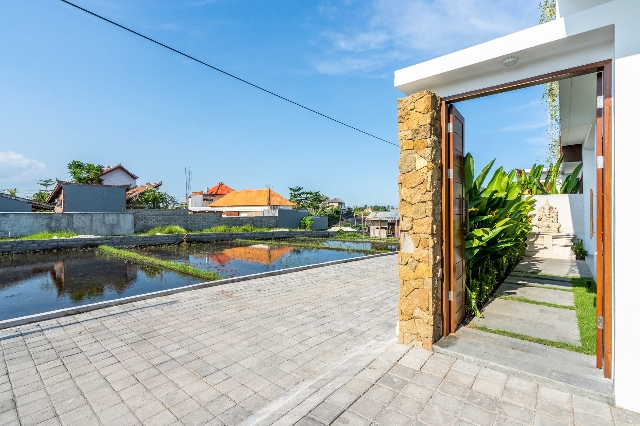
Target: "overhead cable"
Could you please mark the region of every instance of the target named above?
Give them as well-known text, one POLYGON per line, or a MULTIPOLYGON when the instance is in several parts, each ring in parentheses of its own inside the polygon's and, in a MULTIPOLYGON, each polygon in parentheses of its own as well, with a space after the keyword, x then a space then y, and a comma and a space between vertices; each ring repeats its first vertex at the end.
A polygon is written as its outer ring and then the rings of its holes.
POLYGON ((399 146, 392 142, 362 130, 326 115, 318 111, 301 104, 262 87, 221 69, 165 44, 111 20, 105 17, 66 0, 59 0, 77 9, 118 27, 158 45, 165 48, 223 74, 278 98, 313 113, 366 135, 386 143, 396 146, 399 146))

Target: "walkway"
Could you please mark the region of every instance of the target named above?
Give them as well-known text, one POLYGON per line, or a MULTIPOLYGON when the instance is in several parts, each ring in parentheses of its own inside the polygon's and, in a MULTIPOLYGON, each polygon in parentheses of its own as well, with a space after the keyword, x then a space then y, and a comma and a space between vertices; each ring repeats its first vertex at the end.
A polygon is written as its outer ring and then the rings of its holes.
POLYGON ((640 416, 579 396, 565 393, 456 358, 395 343, 398 285, 395 255, 257 279, 172 295, 0 331, 0 425, 127 425, 206 424, 349 425, 381 425, 514 424, 640 424, 640 416))
POLYGON ((483 317, 477 317, 472 320, 469 328, 463 328, 437 344, 437 351, 498 369, 504 372, 561 390, 578 394, 613 404, 613 382, 603 378, 602 371, 595 368, 595 357, 575 352, 520 340, 525 336, 573 345, 580 348, 582 344, 575 307, 571 276, 592 278, 585 261, 535 258, 528 257, 517 265, 512 273, 496 291, 496 298, 482 309, 483 317), (511 337, 486 332, 507 332, 511 337))

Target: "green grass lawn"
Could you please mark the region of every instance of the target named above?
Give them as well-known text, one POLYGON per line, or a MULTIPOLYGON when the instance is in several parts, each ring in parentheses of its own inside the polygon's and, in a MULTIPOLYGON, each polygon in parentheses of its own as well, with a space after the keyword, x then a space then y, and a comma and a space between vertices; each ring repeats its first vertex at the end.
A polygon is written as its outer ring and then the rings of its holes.
POLYGON ((104 245, 100 245, 97 250, 97 253, 108 257, 114 257, 122 259, 138 265, 155 267, 180 273, 211 281, 223 279, 218 273, 198 269, 189 265, 158 259, 151 257, 142 255, 128 250, 120 249, 104 245))
POLYGON ((60 238, 67 238, 72 237, 78 235, 74 232, 70 231, 59 231, 53 232, 43 231, 31 235, 15 238, 4 238, 0 239, 0 241, 25 240, 44 240, 53 238, 54 236, 60 238))

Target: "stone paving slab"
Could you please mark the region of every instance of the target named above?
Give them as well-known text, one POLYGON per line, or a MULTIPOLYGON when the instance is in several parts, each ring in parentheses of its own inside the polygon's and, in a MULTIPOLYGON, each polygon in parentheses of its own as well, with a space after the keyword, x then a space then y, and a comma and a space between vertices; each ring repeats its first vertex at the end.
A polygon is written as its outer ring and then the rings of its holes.
POLYGON ((595 419, 602 424, 639 424, 638 415, 575 395, 563 393, 449 356, 394 343, 397 317, 398 279, 395 257, 381 257, 171 295, 0 331, 0 425, 151 425, 322 424, 428 425, 433 424, 576 424, 595 419))
POLYGON ((289 395, 268 405, 255 415, 246 419, 241 426, 275 425, 282 426, 299 425, 413 425, 417 426, 436 425, 577 425, 640 425, 640 414, 612 407, 604 403, 544 386, 467 361, 423 349, 396 344, 380 342, 373 351, 376 357, 362 368, 358 364, 342 371, 340 388, 329 384, 304 394, 289 395), (267 417, 260 415, 267 412, 273 413, 267 417))
POLYGON ((501 295, 519 297, 541 302, 550 303, 565 306, 574 306, 574 294, 571 292, 560 291, 553 289, 547 289, 534 287, 530 287, 504 282, 496 291, 496 295, 501 295))
POLYGON ((495 299, 482 309, 483 317, 475 317, 471 323, 478 325, 544 339, 568 343, 578 346, 581 344, 576 314, 574 310, 556 308, 500 299, 495 299))
POLYGON ((551 259, 532 257, 526 257, 513 269, 517 272, 531 272, 569 277, 573 276, 589 278, 593 278, 591 272, 586 262, 583 260, 551 259))
POLYGON ((505 279, 504 283, 513 284, 525 285, 529 284, 546 288, 560 290, 571 290, 572 292, 573 287, 570 282, 563 282, 524 277, 519 276, 512 274, 505 279))

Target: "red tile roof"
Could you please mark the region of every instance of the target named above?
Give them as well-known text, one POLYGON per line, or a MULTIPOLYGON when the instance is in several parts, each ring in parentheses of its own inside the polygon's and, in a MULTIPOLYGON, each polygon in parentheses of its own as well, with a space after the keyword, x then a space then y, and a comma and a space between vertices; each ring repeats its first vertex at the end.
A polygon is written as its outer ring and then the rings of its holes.
POLYGON ((158 188, 162 185, 162 181, 160 181, 160 182, 152 184, 148 182, 144 185, 140 185, 135 187, 131 189, 126 192, 126 199, 131 199, 142 194, 147 190, 151 188, 158 188))
POLYGON ((114 166, 108 166, 102 171, 101 176, 102 176, 116 169, 120 169, 126 173, 134 179, 140 178, 129 171, 120 164, 118 164, 114 166))
POLYGON ((213 203, 209 204, 210 207, 222 207, 245 206, 292 206, 296 205, 272 190, 267 188, 268 189, 248 190, 235 191, 226 195, 213 203))
POLYGON ((208 194, 213 195, 226 195, 234 191, 235 190, 231 188, 225 184, 221 182, 219 184, 213 187, 208 190, 208 194))

